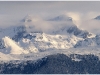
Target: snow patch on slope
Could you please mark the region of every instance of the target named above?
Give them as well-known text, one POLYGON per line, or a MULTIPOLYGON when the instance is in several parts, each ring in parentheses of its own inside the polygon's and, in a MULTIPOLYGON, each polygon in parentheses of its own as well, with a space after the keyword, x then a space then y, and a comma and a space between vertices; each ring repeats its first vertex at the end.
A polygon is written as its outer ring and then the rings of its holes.
POLYGON ((69 17, 63 16, 57 17, 47 22, 40 19, 36 19, 35 17, 28 16, 23 20, 24 24, 24 26, 15 27, 11 27, 6 29, 0 30, 0 38, 4 41, 2 41, 0 43, 2 45, 2 42, 3 42, 4 48, 1 46, 0 52, 1 56, 1 59, 2 61, 4 56, 4 60, 12 60, 16 59, 21 60, 35 60, 39 58, 41 58, 45 56, 57 53, 64 53, 68 55, 71 54, 98 54, 96 55, 100 56, 99 53, 100 50, 96 48, 83 48, 81 47, 91 46, 93 47, 100 43, 99 38, 100 37, 96 37, 95 39, 95 35, 92 34, 86 31, 79 28, 75 25, 73 23, 71 18, 69 17), (81 41, 82 41, 82 46, 80 42, 79 44, 81 48, 72 48, 81 41), (45 28, 48 31, 50 31, 50 27, 47 26, 51 26, 52 24, 53 28, 51 31, 51 33, 46 33, 45 28), (42 28, 44 29, 41 29, 42 28), (10 37, 7 37, 8 36, 10 37))
POLYGON ((81 38, 79 38, 73 35, 53 35, 42 33, 31 33, 31 34, 33 38, 32 39, 24 38, 23 39, 19 41, 20 46, 24 48, 29 48, 31 46, 32 47, 33 45, 33 49, 38 49, 39 51, 43 51, 53 49, 67 49, 73 47, 77 42, 78 41, 83 39, 81 38))
POLYGON ((74 46, 75 48, 80 47, 80 48, 83 47, 96 47, 100 46, 100 35, 96 35, 96 36, 91 38, 87 38, 83 40, 78 41, 76 45, 74 46))
POLYGON ((7 47, 3 50, 5 50, 4 53, 11 54, 16 54, 29 53, 26 51, 22 49, 24 48, 21 48, 21 47, 17 45, 17 43, 8 37, 4 37, 3 39, 5 47, 7 47))

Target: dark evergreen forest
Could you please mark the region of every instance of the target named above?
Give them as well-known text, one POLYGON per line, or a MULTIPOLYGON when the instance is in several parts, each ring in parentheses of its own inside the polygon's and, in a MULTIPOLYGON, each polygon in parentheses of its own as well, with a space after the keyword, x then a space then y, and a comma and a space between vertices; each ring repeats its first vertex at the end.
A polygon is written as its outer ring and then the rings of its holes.
POLYGON ((31 60, 17 64, 12 63, 12 62, 0 64, 0 73, 3 74, 88 74, 86 73, 91 74, 100 74, 100 61, 98 57, 93 55, 81 55, 73 54, 69 56, 67 56, 63 54, 56 54, 54 55, 50 55, 41 59, 37 60, 37 62, 35 62, 31 60), (79 59, 81 59, 81 61, 75 61, 71 59, 75 57, 74 56, 79 59))

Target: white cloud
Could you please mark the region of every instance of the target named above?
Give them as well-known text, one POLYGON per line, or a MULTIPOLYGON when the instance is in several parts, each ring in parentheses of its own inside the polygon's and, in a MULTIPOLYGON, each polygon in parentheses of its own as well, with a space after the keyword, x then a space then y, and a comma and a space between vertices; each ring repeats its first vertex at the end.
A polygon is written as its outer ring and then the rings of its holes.
POLYGON ((81 24, 81 14, 77 12, 68 12, 65 14, 72 18, 73 22, 75 25, 80 26, 81 24))
POLYGON ((100 20, 95 20, 94 18, 98 16, 99 14, 100 16, 100 13, 98 12, 89 12, 81 15, 81 19, 79 20, 81 20, 81 24, 78 26, 81 28, 96 34, 100 34, 100 20))
MULTIPOLYGON (((61 2, 63 1, 54 2, 50 1, 52 2, 36 2, 38 1, 32 2, 15 2, 9 1, 11 2, 0 2, 0 27, 6 27, 16 25, 20 25, 22 24, 18 22, 23 19, 25 15, 26 16, 28 14, 38 15, 39 16, 38 18, 40 17, 43 19, 39 19, 33 23, 35 23, 35 25, 34 25, 36 29, 48 31, 48 29, 56 28, 56 24, 60 26, 57 26, 58 27, 60 27, 62 23, 57 24, 59 23, 54 23, 55 27, 51 25, 53 24, 49 22, 43 20, 44 18, 48 18, 58 15, 65 14, 73 18, 73 22, 78 26, 84 29, 88 30, 92 32, 93 32, 95 28, 97 32, 99 29, 100 31, 99 26, 99 22, 92 20, 90 19, 92 19, 98 15, 100 15, 100 9, 99 11, 100 7, 99 9, 100 5, 100 2, 92 2, 82 1, 84 2, 80 1, 74 2, 75 1, 69 2, 71 1, 61 2)), ((36 18, 34 19, 35 21, 36 19, 36 18)))
MULTIPOLYGON (((58 21, 60 22, 56 21, 50 21, 44 20, 44 19, 40 17, 35 15, 36 16, 31 15, 31 16, 26 17, 26 22, 24 23, 27 28, 28 33, 29 32, 36 31, 41 31, 47 33, 52 33, 50 32, 55 31, 63 27, 73 25, 73 23, 69 21, 58 21), (27 21, 28 19, 32 21, 27 21)), ((50 19, 50 18, 49 17, 49 19, 50 19)))
POLYGON ((98 16, 99 14, 100 16, 100 12, 92 12, 94 11, 86 13, 72 12, 66 12, 66 15, 70 16, 71 17, 72 17, 74 24, 75 24, 80 28, 88 31, 96 34, 100 34, 100 20, 94 20, 94 18, 98 16))

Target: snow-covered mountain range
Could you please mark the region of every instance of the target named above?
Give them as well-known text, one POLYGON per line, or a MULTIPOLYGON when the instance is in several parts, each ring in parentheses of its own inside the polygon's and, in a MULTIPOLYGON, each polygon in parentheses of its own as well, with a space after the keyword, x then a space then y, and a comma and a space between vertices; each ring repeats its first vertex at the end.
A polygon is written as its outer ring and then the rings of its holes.
POLYGON ((100 48, 99 50, 100 42, 100 35, 96 35, 92 33, 87 31, 80 28, 76 25, 73 23, 73 19, 72 18, 65 15, 61 15, 53 18, 48 19, 44 21, 40 19, 36 19, 35 17, 28 15, 22 20, 21 21, 22 24, 17 26, 14 26, 3 29, 1 27, 0 32, 0 60, 26 60, 30 59, 35 60, 39 58, 44 57, 44 56, 52 54, 57 53, 71 54, 75 53, 73 54, 95 54, 99 56, 100 48), (54 27, 51 28, 46 28, 45 27, 48 23, 54 27), (37 25, 38 24, 45 24, 43 28, 44 28, 46 29, 41 29, 41 26, 37 25), (27 56, 29 58, 24 58, 27 56), (42 23, 39 23, 40 22, 42 23))

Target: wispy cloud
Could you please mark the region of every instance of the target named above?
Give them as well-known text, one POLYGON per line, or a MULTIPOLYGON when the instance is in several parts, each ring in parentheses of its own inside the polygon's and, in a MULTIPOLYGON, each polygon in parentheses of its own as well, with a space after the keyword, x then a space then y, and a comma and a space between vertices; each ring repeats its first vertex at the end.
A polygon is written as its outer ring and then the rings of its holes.
MULTIPOLYGON (((35 23, 34 21, 35 25, 36 30, 37 29, 44 30, 46 30, 47 32, 48 28, 51 29, 55 27, 51 25, 53 24, 52 23, 45 21, 45 19, 53 17, 59 15, 65 14, 71 17, 72 17, 74 23, 81 28, 88 30, 92 32, 94 32, 96 28, 96 31, 100 30, 99 27, 99 21, 97 21, 91 20, 98 15, 100 15, 100 9, 99 11, 100 3, 100 2, 84 1, 63 1, 65 2, 61 1, 48 1, 50 2, 42 1, 19 1, 21 2, 16 1, 12 2, 14 1, 7 1, 9 2, 5 1, 7 2, 2 1, 1 3, 0 1, 0 27, 6 27, 14 25, 21 25, 20 20, 21 20, 28 14, 37 15, 42 19, 38 19, 35 23)), ((53 23, 56 24, 60 26, 58 26, 57 27, 61 26, 59 25, 62 23, 57 24, 58 23, 53 23)))

